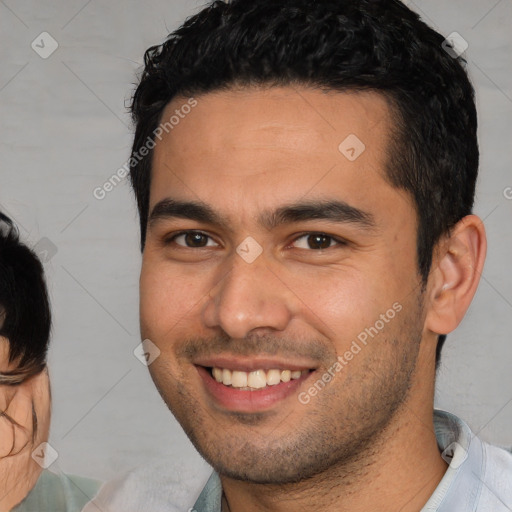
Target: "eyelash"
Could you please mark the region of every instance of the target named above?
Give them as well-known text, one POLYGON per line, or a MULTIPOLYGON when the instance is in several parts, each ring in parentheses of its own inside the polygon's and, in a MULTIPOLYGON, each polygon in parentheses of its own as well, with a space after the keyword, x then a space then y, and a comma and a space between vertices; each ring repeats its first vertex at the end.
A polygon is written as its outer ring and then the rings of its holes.
MULTIPOLYGON (((302 238, 315 235, 322 236, 328 238, 337 243, 337 245, 328 247, 324 249, 301 249, 304 250, 308 250, 316 252, 323 250, 331 249, 335 247, 345 246, 349 244, 346 240, 333 236, 323 232, 317 232, 313 231, 311 232, 305 232, 295 237, 292 243, 302 238)), ((201 231, 193 230, 186 230, 177 233, 168 238, 164 239, 164 245, 170 245, 175 242, 178 237, 189 234, 199 234, 209 238, 209 239, 214 240, 211 236, 201 231)), ((208 248, 208 246, 202 247, 191 247, 184 245, 178 245, 178 246, 183 248, 190 249, 201 249, 208 248)))

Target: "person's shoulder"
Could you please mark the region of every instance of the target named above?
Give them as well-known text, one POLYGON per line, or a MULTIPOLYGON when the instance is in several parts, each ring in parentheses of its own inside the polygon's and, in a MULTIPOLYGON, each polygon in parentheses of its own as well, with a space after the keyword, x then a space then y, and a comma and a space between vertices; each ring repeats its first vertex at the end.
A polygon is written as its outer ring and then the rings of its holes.
POLYGON ((501 507, 505 503, 508 507, 512 506, 512 452, 508 449, 502 448, 482 441, 483 453, 482 483, 483 481, 482 495, 492 502, 496 501, 496 507, 491 510, 500 510, 498 507, 501 501, 501 507))
POLYGON ((130 470, 120 477, 105 483, 96 496, 83 510, 83 512, 145 512, 182 512, 191 509, 206 483, 213 469, 203 460, 198 456, 175 460, 167 458, 155 459, 145 464, 130 470))
POLYGON ((471 510, 478 510, 478 512, 510 512, 512 508, 512 452, 491 444, 482 439, 470 429, 469 425, 455 415, 445 411, 435 410, 434 415, 435 432, 441 455, 448 464, 446 472, 436 490, 422 510, 426 512, 465 512, 471 510))
POLYGON ((53 512, 80 512, 87 503, 92 500, 99 490, 101 486, 101 482, 93 479, 62 473, 57 474, 45 469, 41 474, 35 486, 23 501, 13 509, 13 512, 32 512, 50 510, 53 512))
POLYGON ((476 450, 480 455, 480 460, 478 465, 474 464, 470 466, 474 480, 471 492, 475 493, 477 506, 477 510, 497 512, 510 512, 512 509, 512 454, 510 450, 489 443, 476 436, 472 440, 472 444, 476 445, 476 450))
POLYGON ((486 458, 490 466, 489 469, 494 470, 501 471, 506 473, 512 471, 512 447, 501 447, 482 441, 485 453, 486 458))

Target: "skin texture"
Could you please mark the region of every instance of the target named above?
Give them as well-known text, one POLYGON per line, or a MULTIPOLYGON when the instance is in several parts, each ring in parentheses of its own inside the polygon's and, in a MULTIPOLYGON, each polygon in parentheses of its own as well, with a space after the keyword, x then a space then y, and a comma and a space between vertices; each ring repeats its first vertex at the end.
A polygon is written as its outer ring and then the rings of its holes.
MULTIPOLYGON (((32 458, 32 451, 43 442, 48 441, 50 420, 50 391, 48 374, 46 370, 39 374, 29 378, 20 384, 14 386, 0 385, 0 410, 2 414, 0 418, 0 512, 9 510, 22 501, 34 486, 42 470, 41 466, 32 458), (37 429, 34 433, 34 413, 37 418, 37 429)), ((8 340, 0 336, 0 372, 14 369, 16 365, 8 362, 8 340)))
MULTIPOLYGON (((291 501, 295 510, 344 510, 417 511, 425 504, 447 468, 438 451, 433 428, 433 400, 437 333, 449 333, 460 322, 476 289, 485 254, 485 233, 480 219, 468 215, 438 244, 429 281, 423 288, 417 267, 416 241, 417 219, 412 198, 388 184, 384 173, 393 119, 385 100, 376 93, 327 93, 306 88, 275 87, 221 91, 196 97, 198 105, 157 144, 153 158, 149 213, 163 199, 203 202, 217 212, 225 225, 180 218, 159 218, 149 224, 140 280, 141 337, 152 340, 162 353, 149 367, 156 387, 199 451, 221 474, 227 509, 233 511, 289 511, 291 501), (270 357, 314 369, 296 392, 264 410, 246 412, 227 410, 208 395, 194 362, 220 354, 230 357, 270 357), (308 219, 269 228, 258 221, 260 214, 292 203, 316 200, 341 200, 371 215, 375 222, 370 230, 356 223, 308 219), (297 398, 342 358, 358 335, 378 321, 396 303, 402 308, 306 405, 297 398), (337 147, 351 134, 356 134, 367 148, 352 162, 337 147), (251 264, 244 260, 235 250, 250 235, 263 250, 251 264), (170 238, 183 230, 197 230, 208 236, 206 247, 186 247, 189 238, 170 238), (306 235, 319 233, 332 236, 321 251, 310 244, 306 235)), ((166 108, 163 120, 187 100, 176 97, 166 108)))

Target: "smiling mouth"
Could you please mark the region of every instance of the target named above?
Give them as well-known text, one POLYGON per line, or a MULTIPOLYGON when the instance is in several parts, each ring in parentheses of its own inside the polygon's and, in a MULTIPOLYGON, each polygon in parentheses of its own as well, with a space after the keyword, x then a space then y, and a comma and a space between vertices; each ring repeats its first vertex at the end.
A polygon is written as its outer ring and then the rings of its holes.
POLYGON ((262 389, 299 379, 303 376, 310 373, 313 370, 290 370, 272 369, 266 370, 260 369, 249 372, 236 370, 232 370, 224 368, 213 367, 208 369, 212 377, 219 383, 227 387, 233 388, 242 391, 253 391, 262 389))

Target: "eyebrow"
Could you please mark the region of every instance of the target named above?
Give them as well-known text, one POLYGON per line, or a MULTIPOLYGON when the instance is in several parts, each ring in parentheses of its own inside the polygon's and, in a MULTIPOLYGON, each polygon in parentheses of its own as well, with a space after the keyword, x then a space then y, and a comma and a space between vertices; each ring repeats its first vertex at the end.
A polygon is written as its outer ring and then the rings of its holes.
MULTIPOLYGON (((370 212, 364 211, 340 200, 310 200, 282 206, 273 211, 265 211, 260 214, 258 221, 264 227, 271 230, 281 225, 314 220, 324 220, 337 223, 345 223, 354 224, 367 230, 372 230, 376 228, 376 222, 374 217, 370 212)), ((186 219, 218 226, 229 231, 229 225, 218 213, 205 203, 194 201, 183 201, 167 198, 157 203, 152 210, 148 220, 150 226, 160 220, 176 218, 186 219)))

